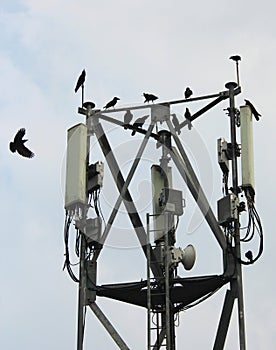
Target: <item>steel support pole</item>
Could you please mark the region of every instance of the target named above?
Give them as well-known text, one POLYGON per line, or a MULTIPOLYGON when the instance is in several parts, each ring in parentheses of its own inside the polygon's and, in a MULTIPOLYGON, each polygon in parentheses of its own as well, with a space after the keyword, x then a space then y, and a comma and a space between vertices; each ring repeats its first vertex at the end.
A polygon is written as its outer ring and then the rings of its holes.
MULTIPOLYGON (((170 271, 170 253, 169 236, 168 238, 169 232, 169 228, 165 234, 165 291, 165 312, 166 334, 166 350, 175 350, 175 332, 174 313, 174 309, 173 305, 171 301, 171 285, 172 271, 170 271)), ((167 228, 168 226, 170 220, 169 219, 170 214, 165 212, 165 223, 167 223, 167 228)), ((162 339, 161 342, 162 344, 162 339)))
POLYGON ((150 217, 148 213, 147 214, 147 257, 146 255, 147 263, 147 350, 151 350, 151 282, 150 275, 151 277, 150 266, 150 221, 149 223, 150 217))
POLYGON ((237 80, 237 84, 240 85, 239 70, 239 61, 236 61, 236 68, 237 80))
POLYGON ((160 333, 159 333, 156 341, 154 347, 153 345, 153 350, 160 350, 160 348, 162 345, 162 343, 166 336, 166 329, 164 328, 163 327, 160 333))
POLYGON ((221 315, 220 322, 218 328, 213 350, 222 350, 224 347, 225 342, 228 329, 233 308, 235 298, 234 294, 232 290, 227 290, 226 293, 223 308, 221 315))
POLYGON ((130 349, 126 344, 119 334, 99 307, 94 301, 93 303, 89 304, 89 305, 91 309, 105 328, 110 335, 114 341, 118 346, 121 350, 130 350, 130 349))
POLYGON ((81 238, 80 256, 79 277, 79 284, 78 305, 78 321, 77 342, 77 350, 81 350, 83 349, 84 329, 84 317, 85 295, 85 287, 86 283, 85 268, 84 263, 85 265, 85 240, 83 236, 83 233, 81 233, 81 238))
MULTIPOLYGON (((234 239, 235 247, 234 247, 236 259, 236 279, 233 280, 233 291, 236 291, 238 300, 238 310, 239 328, 239 332, 240 350, 246 350, 245 330, 244 309, 243 293, 242 274, 242 270, 240 260, 241 256, 240 241, 240 229, 239 218, 234 221, 234 239)), ((233 153, 232 160, 232 180, 233 192, 237 197, 239 192, 238 181, 237 152, 236 129, 236 119, 234 94, 234 90, 238 85, 234 82, 230 82, 225 85, 229 90, 229 102, 230 106, 229 111, 230 119, 231 141, 233 153)))
MULTIPOLYGON (((86 242, 84 237, 84 233, 80 230, 80 246, 79 269, 79 283, 78 306, 78 320, 77 343, 77 350, 83 350, 84 328, 84 316, 85 318, 84 308, 86 304, 86 274, 85 263, 86 242)), ((90 138, 89 132, 88 131, 87 140, 86 168, 87 169, 89 165, 90 138)), ((86 120, 86 124, 88 128, 90 114, 92 110, 90 106, 88 106, 87 111, 86 120)), ((85 219, 87 218, 87 205, 82 207, 82 218, 85 219)), ((83 106, 84 92, 84 85, 82 85, 82 104, 83 106)), ((86 194, 86 204, 88 204, 88 198, 86 194)), ((86 175, 87 177, 87 172, 86 175)))
MULTIPOLYGON (((174 350, 175 347, 173 346, 172 341, 172 337, 174 324, 175 323, 171 324, 171 313, 170 288, 170 274, 169 261, 170 263, 169 254, 170 254, 169 247, 169 214, 170 213, 166 212, 164 213, 165 219, 165 237, 164 241, 165 245, 165 254, 164 258, 165 268, 165 316, 166 338, 166 349, 169 350, 174 350)), ((162 326, 164 326, 164 324, 162 321, 162 326)))
POLYGON ((82 84, 81 87, 81 94, 82 102, 82 106, 83 108, 84 100, 84 84, 82 84))
MULTIPOLYGON (((164 214, 164 257, 165 277, 164 275, 165 283, 165 311, 162 318, 162 328, 166 328, 166 350, 175 350, 175 332, 174 315, 173 306, 171 302, 171 279, 173 272, 170 268, 170 252, 171 240, 169 237, 173 222, 173 214, 165 210, 164 214)), ((170 152, 169 151, 171 147, 171 133, 162 131, 162 137, 160 131, 160 140, 162 140, 162 156, 160 160, 160 165, 166 176, 168 176, 168 164, 170 160, 169 156, 170 152)))

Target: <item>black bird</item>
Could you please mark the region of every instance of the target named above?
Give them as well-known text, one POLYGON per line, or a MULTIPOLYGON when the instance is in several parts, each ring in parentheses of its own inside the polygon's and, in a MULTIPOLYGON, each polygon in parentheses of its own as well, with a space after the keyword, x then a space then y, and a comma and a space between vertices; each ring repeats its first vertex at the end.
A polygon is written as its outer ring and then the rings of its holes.
POLYGON ((244 100, 246 105, 250 107, 252 113, 257 121, 259 121, 259 116, 260 118, 261 114, 259 114, 253 105, 249 100, 245 99, 244 100))
POLYGON ((21 128, 17 133, 14 138, 14 142, 10 142, 9 147, 11 151, 13 153, 17 151, 20 155, 27 158, 31 158, 34 157, 34 153, 27 148, 24 144, 24 143, 29 140, 23 138, 26 132, 24 128, 21 128))
POLYGON ((245 253, 245 257, 251 262, 253 261, 253 254, 251 250, 249 250, 245 253))
POLYGON ((110 101, 102 108, 107 109, 111 107, 113 107, 113 109, 116 104, 119 99, 120 101, 120 98, 116 97, 115 97, 110 101))
POLYGON ((180 128, 180 124, 178 119, 175 113, 171 114, 172 116, 172 122, 174 126, 175 130, 178 134, 179 136, 181 132, 180 128))
MULTIPOLYGON (((142 127, 145 122, 145 121, 149 116, 150 115, 146 115, 137 119, 136 120, 133 124, 133 127, 140 128, 138 127, 142 128, 142 127)), ((137 130, 133 130, 131 134, 133 136, 135 135, 136 131, 137 130)))
MULTIPOLYGON (((133 115, 130 110, 127 110, 124 116, 124 123, 125 125, 130 123, 133 118, 133 115)), ((128 129, 126 128, 128 127, 124 126, 125 129, 128 129)))
POLYGON ((186 108, 184 115, 184 116, 187 121, 188 125, 188 129, 190 130, 192 129, 191 118, 191 114, 189 108, 186 108))
POLYGON ((185 99, 187 99, 192 96, 193 92, 189 87, 187 87, 184 93, 185 99))
POLYGON ((152 94, 144 93, 143 94, 145 98, 145 99, 144 103, 152 101, 150 102, 152 102, 158 99, 158 97, 152 94))
POLYGON ((236 61, 236 62, 241 60, 241 56, 237 55, 233 55, 228 58, 234 61, 236 61))
POLYGON ((86 75, 86 73, 84 69, 78 79, 77 84, 76 82, 75 93, 76 93, 80 87, 84 84, 86 75))

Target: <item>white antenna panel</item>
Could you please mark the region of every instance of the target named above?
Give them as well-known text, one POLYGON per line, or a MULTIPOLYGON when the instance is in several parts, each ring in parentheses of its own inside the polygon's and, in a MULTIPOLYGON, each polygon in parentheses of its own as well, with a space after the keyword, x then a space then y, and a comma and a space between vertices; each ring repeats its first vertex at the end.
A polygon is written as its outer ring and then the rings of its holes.
POLYGON ((74 208, 77 204, 84 204, 86 201, 86 169, 87 147, 87 129, 86 125, 82 124, 78 124, 73 127, 67 130, 67 148, 66 171, 66 178, 65 201, 65 209, 69 210, 74 208))
POLYGON ((252 114, 251 110, 249 106, 240 106, 240 120, 241 124, 240 128, 241 134, 241 152, 242 174, 242 187, 247 188, 252 188, 254 191, 254 163, 253 140, 253 131, 252 118, 252 114))

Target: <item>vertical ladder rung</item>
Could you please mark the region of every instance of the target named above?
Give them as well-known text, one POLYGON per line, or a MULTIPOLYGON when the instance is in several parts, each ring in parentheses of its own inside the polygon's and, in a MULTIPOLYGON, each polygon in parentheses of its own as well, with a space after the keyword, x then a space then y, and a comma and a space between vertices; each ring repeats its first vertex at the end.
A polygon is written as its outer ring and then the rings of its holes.
MULTIPOLYGON (((147 215, 147 269, 147 289, 148 323, 148 328, 147 326, 148 334, 148 350, 156 348, 156 344, 159 340, 162 342, 158 344, 158 348, 167 348, 167 331, 164 335, 164 326, 166 326, 166 322, 164 325, 164 315, 166 315, 166 305, 165 301, 162 304, 163 307, 158 310, 152 309, 152 298, 156 296, 162 296, 165 300, 166 295, 166 290, 163 291, 161 290, 153 294, 154 288, 151 288, 152 282, 163 281, 163 286, 165 286, 165 275, 158 278, 151 277, 151 272, 150 268, 151 264, 150 257, 150 243, 151 239, 150 235, 157 230, 150 229, 149 220, 150 215, 147 215), (154 334, 156 336, 152 339, 154 334)), ((165 264, 163 260, 158 262, 161 264, 165 264)))

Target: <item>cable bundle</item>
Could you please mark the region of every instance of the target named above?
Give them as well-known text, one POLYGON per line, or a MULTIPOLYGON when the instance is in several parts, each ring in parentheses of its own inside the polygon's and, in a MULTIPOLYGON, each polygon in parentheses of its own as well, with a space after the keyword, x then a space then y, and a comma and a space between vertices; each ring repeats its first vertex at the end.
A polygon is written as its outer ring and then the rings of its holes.
MULTIPOLYGON (((71 266, 75 265, 70 262, 69 247, 69 233, 70 227, 72 220, 72 219, 68 214, 66 210, 66 214, 64 228, 64 233, 65 253, 65 260, 63 268, 63 270, 66 268, 69 274, 73 281, 78 283, 80 281, 79 280, 75 275, 71 267, 71 266)), ((76 239, 75 252, 76 250, 77 257, 79 254, 79 232, 76 239)))

